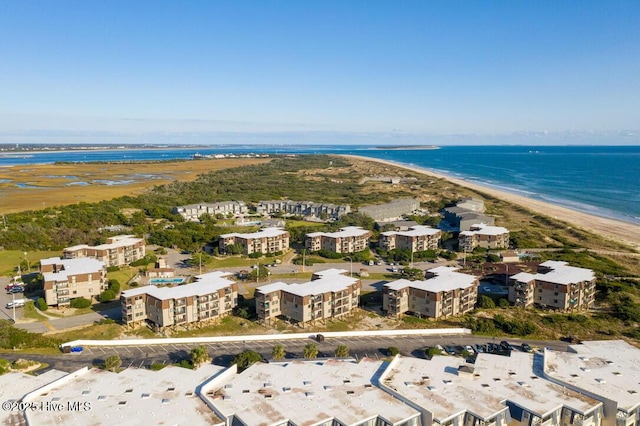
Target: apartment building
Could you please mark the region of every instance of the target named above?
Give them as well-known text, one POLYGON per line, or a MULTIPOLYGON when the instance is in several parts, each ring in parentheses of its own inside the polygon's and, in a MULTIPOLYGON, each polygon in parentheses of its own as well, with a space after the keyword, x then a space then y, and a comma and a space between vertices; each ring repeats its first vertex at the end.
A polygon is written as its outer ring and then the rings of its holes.
POLYGON ((219 418, 224 419, 227 425, 305 425, 420 426, 420 413, 377 387, 375 377, 384 365, 383 361, 365 358, 360 361, 316 360, 312 362, 294 361, 283 363, 256 363, 238 375, 235 365, 203 385, 198 391, 199 395, 219 418))
POLYGON ((508 248, 509 244, 509 230, 503 227, 494 226, 490 226, 483 224, 473 224, 468 231, 463 231, 459 233, 459 246, 460 250, 471 251, 477 247, 488 249, 493 249, 508 248))
POLYGON ((445 356, 435 356, 430 360, 398 356, 391 361, 382 373, 379 380, 381 388, 401 401, 421 412, 421 425, 438 426, 452 425, 467 426, 504 426, 517 424, 524 426, 600 426, 603 416, 603 404, 595 398, 570 390, 538 376, 538 355, 513 351, 510 357, 481 353, 472 365, 461 358, 445 356))
POLYGON ((256 288, 255 296, 256 309, 259 320, 269 324, 274 318, 282 316, 302 324, 341 317, 349 314, 358 306, 361 284, 360 279, 344 276, 349 271, 338 269, 330 269, 316 272, 311 281, 298 284, 288 284, 281 282, 277 282, 256 288))
POLYGON ((478 213, 484 213, 486 210, 483 200, 477 198, 471 197, 465 197, 460 200, 456 205, 458 207, 471 211, 478 213))
POLYGON ((468 231, 473 225, 480 224, 484 224, 490 226, 494 226, 495 222, 495 218, 461 207, 455 206, 446 208, 443 211, 445 221, 448 222, 450 226, 460 231, 468 231))
POLYGON ((56 257, 40 260, 40 272, 43 277, 45 300, 48 306, 68 306, 73 298, 83 297, 93 301, 103 291, 107 289, 106 266, 103 261, 89 258, 63 259, 56 257))
POLYGON ((569 266, 567 262, 555 261, 547 261, 538 265, 537 274, 522 272, 509 277, 509 301, 517 306, 526 307, 536 304, 536 305, 565 311, 579 309, 589 309, 593 307, 595 300, 596 277, 592 270, 578 267, 569 266))
POLYGON ((258 214, 268 215, 276 213, 281 213, 291 215, 318 218, 337 219, 351 212, 351 207, 348 205, 338 205, 327 203, 319 203, 307 201, 277 200, 272 200, 268 201, 259 201, 256 209, 258 214))
POLYGON ((146 244, 144 238, 137 238, 133 235, 118 235, 120 236, 109 237, 106 243, 96 246, 80 245, 69 247, 63 249, 63 257, 66 259, 91 258, 99 260, 105 263, 107 267, 127 265, 144 257, 146 244))
POLYGON ((477 298, 477 289, 479 282, 476 276, 456 272, 458 268, 441 266, 426 271, 425 280, 412 281, 404 279, 393 281, 383 286, 383 309, 389 315, 398 316, 408 312, 418 316, 424 316, 432 318, 444 318, 468 312, 474 309, 477 298))
POLYGON ((545 378, 569 389, 589 396, 602 402, 604 410, 603 426, 634 426, 640 423, 640 366, 637 361, 640 357, 640 350, 624 341, 618 340, 608 341, 591 341, 576 345, 569 346, 568 352, 545 350, 544 355, 544 374, 545 378))
POLYGON ((219 214, 226 216, 230 214, 236 216, 248 213, 248 208, 243 201, 225 201, 221 202, 192 204, 183 206, 177 206, 172 209, 172 213, 180 215, 189 221, 199 221, 200 216, 204 214, 208 214, 212 216, 219 214))
POLYGON ((289 249, 290 233, 280 228, 265 228, 253 233, 233 233, 221 235, 219 239, 219 248, 222 253, 227 252, 227 247, 234 244, 240 244, 242 247, 242 254, 248 255, 254 253, 273 253, 289 249))
POLYGON ((441 231, 427 226, 415 225, 406 231, 389 231, 380 233, 379 246, 385 250, 389 251, 394 249, 407 250, 414 252, 429 250, 437 250, 441 237, 441 231))
POLYGON ((213 272, 196 276, 196 282, 190 284, 171 287, 160 287, 150 285, 121 292, 122 319, 125 324, 133 326, 146 323, 159 330, 178 325, 186 326, 190 324, 215 320, 227 315, 231 314, 238 301, 238 284, 228 278, 234 274, 227 272, 213 272))
POLYGON ((359 212, 372 218, 377 221, 390 221, 398 219, 405 215, 411 214, 420 208, 420 204, 418 200, 414 199, 397 199, 385 204, 373 205, 365 206, 358 208, 358 213, 359 212))
POLYGON ((317 232, 306 234, 305 239, 305 247, 311 251, 317 251, 323 249, 333 252, 340 253, 352 253, 364 250, 369 247, 369 240, 371 236, 371 232, 360 227, 351 226, 342 228, 336 232, 317 232))

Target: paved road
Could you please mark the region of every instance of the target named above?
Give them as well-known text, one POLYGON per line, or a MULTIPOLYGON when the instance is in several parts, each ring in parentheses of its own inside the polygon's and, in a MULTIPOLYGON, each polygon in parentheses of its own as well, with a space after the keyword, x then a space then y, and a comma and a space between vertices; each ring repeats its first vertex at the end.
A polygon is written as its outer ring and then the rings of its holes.
MULTIPOLYGON (((214 364, 228 366, 235 355, 246 349, 257 351, 266 359, 270 358, 273 347, 277 344, 285 345, 288 359, 302 358, 305 344, 312 342, 317 344, 320 358, 333 356, 336 347, 340 344, 350 347, 350 355, 358 359, 363 357, 382 358, 387 356, 386 349, 390 346, 396 346, 403 355, 424 358, 424 348, 439 344, 443 346, 454 346, 490 343, 492 338, 473 336, 397 336, 395 337, 365 337, 329 338, 320 343, 310 339, 292 341, 288 340, 265 342, 238 342, 205 344, 214 364)), ((48 364, 50 368, 71 372, 85 366, 100 365, 109 355, 119 355, 123 362, 123 366, 148 367, 154 363, 171 364, 188 358, 190 350, 199 344, 165 344, 149 346, 95 347, 85 347, 81 354, 39 355, 13 354, 13 353, 0 354, 0 358, 5 358, 13 361, 19 358, 35 359, 48 364)), ((515 346, 525 342, 536 348, 546 347, 560 351, 566 351, 568 344, 564 342, 554 341, 545 342, 515 339, 507 339, 515 346)))
POLYGON ((118 305, 118 307, 108 309, 103 311, 93 312, 86 314, 61 318, 50 319, 47 321, 42 322, 22 323, 15 324, 15 327, 29 331, 41 333, 49 331, 66 329, 94 323, 103 319, 108 318, 116 320, 120 320, 121 316, 121 309, 118 305))

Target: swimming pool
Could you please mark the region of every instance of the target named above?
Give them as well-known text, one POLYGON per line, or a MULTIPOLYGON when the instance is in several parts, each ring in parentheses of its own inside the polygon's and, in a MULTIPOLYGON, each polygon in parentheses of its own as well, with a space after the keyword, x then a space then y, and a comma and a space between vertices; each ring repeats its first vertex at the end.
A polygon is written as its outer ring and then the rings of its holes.
POLYGON ((156 284, 164 285, 167 284, 178 284, 182 283, 186 279, 182 278, 178 277, 179 278, 154 278, 149 280, 149 284, 153 285, 156 284))

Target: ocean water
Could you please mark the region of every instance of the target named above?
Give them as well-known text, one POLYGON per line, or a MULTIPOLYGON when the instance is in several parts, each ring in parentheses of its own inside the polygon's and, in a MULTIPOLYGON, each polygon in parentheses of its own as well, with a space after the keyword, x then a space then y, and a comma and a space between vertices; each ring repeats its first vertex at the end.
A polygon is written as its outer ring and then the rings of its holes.
POLYGON ((205 154, 232 153, 308 154, 317 153, 353 154, 392 161, 420 168, 424 168, 498 189, 541 200, 599 216, 614 218, 640 225, 640 146, 445 146, 438 149, 411 150, 393 149, 376 149, 372 147, 350 146, 224 146, 201 149, 161 149, 31 153, 20 155, 0 156, 0 166, 15 165, 44 164, 62 161, 75 162, 148 160, 188 159, 195 153, 205 154))

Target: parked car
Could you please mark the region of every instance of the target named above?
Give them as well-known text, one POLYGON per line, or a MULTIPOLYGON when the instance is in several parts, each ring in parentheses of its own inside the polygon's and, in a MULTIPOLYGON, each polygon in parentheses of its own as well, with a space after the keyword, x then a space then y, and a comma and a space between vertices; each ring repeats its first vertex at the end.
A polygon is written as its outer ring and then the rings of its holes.
POLYGON ((508 351, 512 351, 513 349, 512 345, 510 344, 506 341, 502 341, 501 340, 500 345, 503 349, 503 350, 508 351))
POLYGON ((7 294, 11 294, 22 293, 24 292, 24 287, 19 286, 15 286, 13 287, 7 291, 7 294))
POLYGON ((476 352, 481 353, 485 352, 485 350, 484 346, 479 344, 475 344, 474 347, 476 352))
POLYGON ((468 345, 465 345, 464 348, 470 355, 474 355, 475 353, 475 352, 472 346, 468 345))
POLYGON ((83 347, 81 346, 72 346, 70 350, 71 353, 81 353, 83 351, 83 347))
POLYGON ((524 343, 521 345, 522 351, 530 353, 533 352, 531 346, 526 343, 524 343))
POLYGON ((447 354, 451 355, 455 355, 456 353, 456 352, 453 346, 445 346, 445 350, 447 354))

